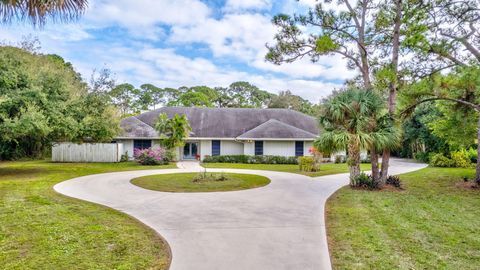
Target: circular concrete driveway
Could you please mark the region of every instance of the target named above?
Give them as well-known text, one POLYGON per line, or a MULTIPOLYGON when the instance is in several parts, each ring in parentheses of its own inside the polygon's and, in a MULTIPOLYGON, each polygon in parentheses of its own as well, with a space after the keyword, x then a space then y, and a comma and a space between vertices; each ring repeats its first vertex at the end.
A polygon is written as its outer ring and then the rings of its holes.
MULTIPOLYGON (((132 178, 155 174, 194 172, 203 169, 197 165, 185 163, 178 169, 169 169, 123 172, 100 174, 76 178, 55 185, 54 190, 68 196, 104 205, 129 214, 154 229, 166 239, 172 250, 171 270, 259 269, 331 269, 326 237, 324 218, 324 206, 327 199, 332 193, 348 183, 348 174, 341 174, 312 178, 296 174, 268 171, 229 169, 210 169, 206 171, 257 174, 272 179, 269 185, 249 190, 205 193, 172 193, 147 190, 129 183, 132 178)), ((391 163, 391 171, 395 174, 419 170, 427 165, 394 160, 391 163)))

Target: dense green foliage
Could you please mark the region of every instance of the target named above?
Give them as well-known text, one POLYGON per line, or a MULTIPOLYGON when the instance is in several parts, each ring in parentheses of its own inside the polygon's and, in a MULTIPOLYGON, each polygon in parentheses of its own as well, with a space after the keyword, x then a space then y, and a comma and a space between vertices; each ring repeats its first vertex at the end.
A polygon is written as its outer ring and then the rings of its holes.
MULTIPOLYGON (((372 123, 381 123, 380 119, 384 118, 385 110, 385 106, 380 96, 371 91, 360 90, 351 88, 346 90, 335 93, 325 100, 322 104, 320 123, 322 130, 319 137, 314 143, 315 147, 320 151, 326 153, 334 153, 340 151, 347 151, 349 155, 347 163, 350 167, 350 178, 353 180, 356 176, 360 174, 360 151, 371 149, 373 145, 377 149, 393 148, 399 143, 400 137, 399 131, 394 127, 388 125, 389 121, 384 125, 378 124, 372 127, 372 123)), ((376 175, 373 180, 378 180, 376 175)))
POLYGON ((109 93, 113 103, 118 107, 124 116, 163 106, 204 107, 233 108, 286 108, 296 110, 311 115, 315 115, 318 109, 317 106, 299 96, 293 94, 289 91, 282 91, 277 95, 260 89, 256 86, 242 81, 233 83, 227 87, 217 87, 211 88, 207 86, 182 87, 178 88, 160 88, 151 84, 142 84, 139 89, 128 83, 119 85, 113 88, 109 93))
POLYGON ((330 252, 334 269, 478 269, 480 258, 480 235, 475 231, 480 225, 480 208, 476 207, 480 202, 479 190, 469 190, 462 187, 464 176, 471 179, 474 175, 474 169, 427 168, 411 173, 401 175, 403 191, 390 191, 372 192, 364 190, 353 190, 349 188, 343 188, 330 197, 326 206, 326 221, 330 252))
POLYGON ((152 175, 136 178, 131 180, 131 183, 146 189, 167 192, 212 192, 225 191, 242 190, 264 186, 270 183, 269 179, 263 176, 247 174, 221 173, 212 173, 202 172, 200 173, 187 173, 165 174, 152 175))
POLYGON ((181 115, 175 114, 174 118, 170 118, 164 113, 159 115, 155 124, 155 128, 162 138, 163 137, 165 138, 161 140, 161 144, 168 149, 172 149, 176 147, 182 147, 185 143, 185 139, 189 137, 191 128, 186 115, 181 115))
POLYGON ((256 156, 248 155, 221 155, 217 156, 206 156, 203 160, 204 163, 238 163, 261 164, 298 164, 297 157, 272 156, 274 155, 254 155, 256 156))
MULTIPOLYGON (((169 261, 169 246, 154 231, 121 212, 95 204, 63 196, 54 191, 53 186, 58 183, 69 179, 86 175, 118 171, 127 171, 143 169, 150 169, 132 162, 118 163, 92 163, 84 164, 74 163, 64 164, 41 161, 29 161, 27 162, 0 162, 0 260, 2 269, 168 269, 169 261)), ((157 169, 176 167, 174 165, 153 167, 157 169)))
POLYGON ((302 156, 298 158, 299 169, 300 171, 309 172, 314 172, 320 170, 320 164, 315 162, 314 158, 310 156, 302 156))
POLYGON ((8 47, 0 47, 0 159, 9 159, 27 156, 34 157, 44 154, 53 142, 66 141, 80 142, 85 141, 103 142, 111 140, 112 136, 117 134, 119 121, 115 108, 109 105, 108 100, 105 96, 99 93, 89 92, 87 86, 73 69, 70 63, 66 63, 61 57, 54 55, 33 54, 18 48, 8 47))

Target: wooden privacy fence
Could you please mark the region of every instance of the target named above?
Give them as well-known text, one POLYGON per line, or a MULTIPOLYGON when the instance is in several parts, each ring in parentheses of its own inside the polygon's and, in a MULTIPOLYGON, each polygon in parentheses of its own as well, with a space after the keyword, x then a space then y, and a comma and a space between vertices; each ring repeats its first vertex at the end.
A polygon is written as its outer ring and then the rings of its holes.
POLYGON ((124 151, 123 143, 85 143, 81 144, 69 143, 57 143, 52 146, 52 161, 55 162, 119 162, 124 151))

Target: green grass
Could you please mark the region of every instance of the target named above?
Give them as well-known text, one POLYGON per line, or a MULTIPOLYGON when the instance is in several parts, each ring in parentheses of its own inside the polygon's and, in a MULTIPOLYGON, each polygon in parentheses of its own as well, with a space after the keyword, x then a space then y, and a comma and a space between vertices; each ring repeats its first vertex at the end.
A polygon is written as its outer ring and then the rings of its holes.
POLYGON ((438 168, 427 168, 422 170, 400 176, 406 189, 400 192, 388 191, 375 192, 352 189, 348 187, 342 188, 327 201, 327 230, 334 269, 480 269, 480 191, 457 187, 456 183, 461 182, 464 176, 474 177, 474 169, 438 168))
MULTIPOLYGON (((301 174, 313 177, 335 174, 344 173, 348 173, 348 165, 344 163, 340 164, 330 163, 322 163, 320 167, 320 171, 316 172, 306 172, 300 171, 298 165, 288 164, 253 164, 231 163, 203 163, 202 166, 209 168, 226 168, 243 169, 264 170, 285 172, 301 174)), ((361 164, 361 169, 366 171, 371 169, 371 164, 361 164)))
POLYGON ((182 173, 180 174, 163 174, 146 176, 133 179, 131 182, 136 185, 147 189, 168 192, 205 192, 226 191, 241 190, 259 187, 267 185, 271 181, 267 178, 262 176, 247 174, 222 173, 228 180, 221 181, 215 180, 215 176, 221 175, 221 173, 206 173, 207 179, 196 182, 192 180, 200 174, 196 173, 182 173))
MULTIPOLYGON (((55 192, 52 187, 57 183, 75 177, 91 174, 115 171, 133 170, 153 168, 132 163, 100 164, 61 164, 42 161, 28 161, 26 162, 0 162, 0 264, 2 269, 164 269, 168 268, 169 260, 168 246, 156 233, 133 218, 114 210, 98 205, 66 197, 55 192)), ((173 164, 154 168, 176 167, 173 164)))

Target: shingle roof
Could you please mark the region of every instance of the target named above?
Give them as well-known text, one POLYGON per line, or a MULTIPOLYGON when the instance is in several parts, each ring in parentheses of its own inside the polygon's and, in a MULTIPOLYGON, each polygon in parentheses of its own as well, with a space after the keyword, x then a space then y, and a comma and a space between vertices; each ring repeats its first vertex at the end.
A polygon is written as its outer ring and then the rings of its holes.
POLYGON ((318 136, 317 135, 309 132, 290 125, 284 123, 274 119, 271 119, 266 122, 252 129, 237 137, 239 139, 274 138, 307 138, 312 139, 318 136))
POLYGON ((122 133, 120 137, 131 138, 143 138, 158 137, 158 134, 153 127, 143 122, 136 117, 134 116, 123 119, 120 124, 122 131, 122 133))
MULTIPOLYGON (((122 120, 121 126, 125 130, 119 137, 133 138, 141 134, 149 134, 149 138, 158 136, 153 127, 160 113, 165 113, 172 118, 175 114, 186 115, 192 128, 192 138, 235 138, 259 126, 272 119, 310 134, 317 135, 319 131, 316 119, 312 117, 299 112, 287 109, 265 109, 243 108, 209 108, 187 107, 165 107, 122 120), (138 122, 138 127, 134 129, 131 125, 138 122), (130 119, 134 117, 137 121, 130 119)), ((272 138, 285 138, 277 134, 271 133, 272 138)), ((292 128, 288 129, 293 132, 292 128)))

